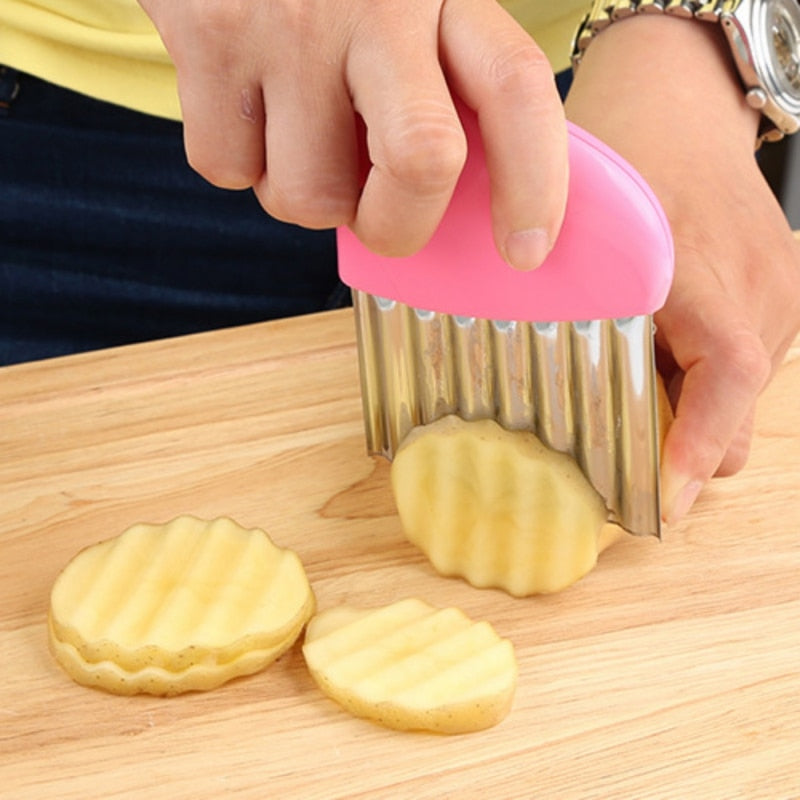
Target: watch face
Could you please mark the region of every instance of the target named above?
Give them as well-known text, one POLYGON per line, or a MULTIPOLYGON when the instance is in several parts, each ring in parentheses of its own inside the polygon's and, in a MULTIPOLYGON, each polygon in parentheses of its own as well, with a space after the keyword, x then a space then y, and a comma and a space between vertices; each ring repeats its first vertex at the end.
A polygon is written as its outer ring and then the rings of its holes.
POLYGON ((769 52, 773 76, 779 90, 795 98, 800 98, 800 6, 796 0, 768 0, 766 10, 766 24, 769 41, 769 52))

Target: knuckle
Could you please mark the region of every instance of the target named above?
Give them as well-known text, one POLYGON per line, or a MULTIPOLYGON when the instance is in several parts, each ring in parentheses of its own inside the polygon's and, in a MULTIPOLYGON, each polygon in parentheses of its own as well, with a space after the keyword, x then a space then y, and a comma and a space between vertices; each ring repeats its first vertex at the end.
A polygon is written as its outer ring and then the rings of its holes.
POLYGON ((500 49, 487 66, 488 81, 495 91, 505 94, 536 96, 540 90, 543 80, 546 80, 548 85, 552 84, 552 69, 542 50, 532 40, 527 39, 520 41, 514 41, 500 49))
POLYGON ((250 12, 249 5, 245 0, 228 0, 224 2, 219 2, 215 0, 200 0, 198 13, 196 18, 201 21, 200 30, 205 31, 207 35, 215 37, 241 30, 250 12))
POLYGON ((731 372, 734 380, 747 387, 751 387, 754 392, 758 392, 766 383, 769 378, 772 368, 772 359, 763 341, 755 332, 748 330, 741 330, 729 338, 725 351, 722 356, 731 372))
POLYGON ((268 180, 256 187, 256 194, 263 208, 275 219, 313 229, 320 229, 336 227, 347 224, 353 220, 356 199, 340 188, 327 190, 315 184, 297 183, 286 186, 275 181, 268 180))
POLYGON ((187 145, 186 152, 187 160, 191 168, 214 186, 225 189, 237 190, 251 187, 258 178, 258 169, 249 170, 245 167, 233 165, 205 151, 201 152, 187 145))
POLYGON ((416 239, 413 235, 406 233, 400 237, 394 232, 379 228, 369 228, 362 225, 356 225, 354 229, 359 238, 368 249, 383 256, 395 258, 413 255, 425 243, 416 239))
POLYGON ((466 139, 455 116, 451 113, 425 111, 407 113, 390 127, 383 143, 381 164, 397 182, 412 189, 416 194, 435 195, 451 189, 463 168, 466 158, 466 139))
POLYGON ((226 3, 215 0, 197 0, 189 4, 185 14, 177 14, 165 11, 151 14, 159 29, 159 33, 173 58, 188 55, 186 48, 190 42, 207 52, 216 52, 220 50, 220 46, 235 40, 246 25, 248 5, 244 0, 230 0, 226 3))

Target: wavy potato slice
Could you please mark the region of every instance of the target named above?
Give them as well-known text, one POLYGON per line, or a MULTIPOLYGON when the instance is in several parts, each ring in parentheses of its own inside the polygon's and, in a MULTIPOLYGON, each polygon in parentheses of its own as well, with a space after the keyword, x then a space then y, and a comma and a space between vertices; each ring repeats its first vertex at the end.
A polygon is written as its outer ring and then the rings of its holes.
POLYGON ((422 730, 450 734, 470 732, 487 728, 500 722, 511 709, 517 678, 517 665, 512 643, 499 637, 488 622, 474 622, 457 608, 438 609, 416 598, 409 598, 378 609, 356 609, 345 606, 326 610, 313 617, 307 627, 303 651, 310 673, 323 692, 353 714, 398 730, 422 730))
POLYGON ((77 554, 59 575, 51 592, 48 627, 51 652, 69 675, 79 683, 121 694, 146 693, 162 695, 212 688, 232 678, 260 670, 289 648, 315 609, 315 599, 300 560, 294 552, 277 547, 262 529, 245 530, 227 517, 209 521, 183 515, 164 525, 138 524, 118 536, 89 547, 77 554))
POLYGON ((124 695, 145 694, 168 696, 190 691, 205 691, 213 689, 234 678, 254 673, 263 669, 278 658, 292 646, 302 631, 303 625, 299 625, 295 634, 287 636, 286 640, 271 648, 247 651, 225 663, 194 663, 177 672, 155 665, 148 665, 134 671, 127 670, 110 660, 91 662, 84 660, 72 644, 60 641, 54 636, 51 623, 49 624, 50 648, 57 660, 68 675, 81 685, 103 689, 114 694, 124 695))
POLYGON ((452 415, 411 431, 397 451, 391 469, 391 483, 401 523, 407 538, 424 552, 439 574, 462 577, 475 587, 498 587, 516 596, 557 592, 576 582, 595 566, 599 552, 620 536, 620 529, 607 523, 608 513, 603 501, 571 457, 548 448, 531 432, 506 430, 493 420, 467 421, 452 415))

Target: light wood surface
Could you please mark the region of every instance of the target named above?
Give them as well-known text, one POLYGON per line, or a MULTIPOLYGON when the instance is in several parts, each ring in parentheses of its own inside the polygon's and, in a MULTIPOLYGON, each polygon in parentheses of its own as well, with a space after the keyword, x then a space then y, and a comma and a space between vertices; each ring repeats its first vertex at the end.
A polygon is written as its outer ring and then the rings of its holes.
POLYGON ((400 532, 387 483, 388 465, 364 454, 352 318, 344 311, 14 367, 0 370, 0 789, 3 798, 200 798, 229 796, 267 798, 556 798, 797 798, 800 790, 800 339, 761 401, 753 453, 745 472, 707 486, 690 516, 658 541, 627 538, 604 554, 596 571, 558 596, 520 600, 437 576, 400 532), (45 618, 51 582, 70 557, 83 546, 117 534, 136 521, 162 521, 186 512, 203 516, 230 515, 246 526, 260 526, 302 556, 322 608, 342 602, 372 606, 412 594, 489 620, 516 645, 521 670, 515 705, 506 721, 486 732, 452 738, 393 732, 349 716, 320 694, 306 672, 299 646, 265 671, 210 692, 170 698, 121 698, 77 686, 61 672, 46 648, 45 618))

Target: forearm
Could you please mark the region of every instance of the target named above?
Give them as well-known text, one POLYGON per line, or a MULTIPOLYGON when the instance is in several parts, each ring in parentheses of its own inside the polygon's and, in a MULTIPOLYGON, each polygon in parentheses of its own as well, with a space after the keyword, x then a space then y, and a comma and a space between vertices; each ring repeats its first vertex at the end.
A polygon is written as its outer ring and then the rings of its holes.
MULTIPOLYGON (((591 43, 578 70, 566 104, 567 115, 603 139, 613 139, 615 146, 623 148, 623 154, 634 162, 649 163, 648 151, 659 150, 666 159, 694 158, 697 152, 722 147, 752 155, 760 115, 748 106, 720 25, 656 15, 643 15, 613 23, 591 43), (630 132, 623 143, 622 131, 630 132)), ((659 187, 666 195, 668 187, 659 187)))

